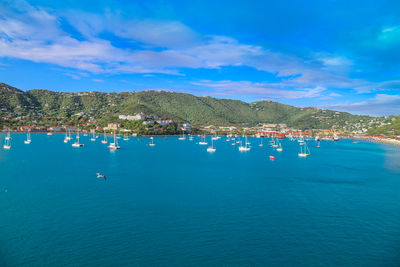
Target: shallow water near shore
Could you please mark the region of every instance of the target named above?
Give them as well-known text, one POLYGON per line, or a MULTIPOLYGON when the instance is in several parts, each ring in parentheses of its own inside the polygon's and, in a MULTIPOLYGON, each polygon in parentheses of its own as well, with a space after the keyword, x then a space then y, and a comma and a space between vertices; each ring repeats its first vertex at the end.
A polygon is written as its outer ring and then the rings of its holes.
POLYGON ((314 141, 307 142, 312 154, 307 158, 298 158, 299 143, 282 140, 283 152, 275 152, 264 138, 264 147, 258 147, 260 139, 249 138, 253 148, 248 152, 241 152, 223 137, 214 142, 217 151, 212 154, 206 152, 207 147, 196 144, 201 139, 179 141, 177 137, 154 137, 155 147, 149 147, 149 137, 131 137, 129 141, 119 140, 121 150, 111 152, 101 143, 102 137, 91 143, 88 137, 81 136, 82 148, 71 148, 72 141, 63 144, 64 135, 32 134, 32 144, 24 145, 25 134, 12 134, 12 148, 8 151, 3 149, 4 137, 2 133, 0 155, 0 266, 161 266, 192 265, 196 266, 247 265, 272 266, 400 266, 400 147, 345 139, 338 142, 322 141, 319 150, 314 141), (98 171, 108 178, 103 180, 96 177, 98 171), (275 155, 275 161, 269 161, 269 155, 275 155))

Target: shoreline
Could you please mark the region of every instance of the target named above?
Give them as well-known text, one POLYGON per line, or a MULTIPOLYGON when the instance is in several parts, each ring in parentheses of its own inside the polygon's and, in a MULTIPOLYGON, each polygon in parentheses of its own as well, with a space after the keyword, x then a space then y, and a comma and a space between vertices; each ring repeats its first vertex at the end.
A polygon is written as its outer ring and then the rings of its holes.
POLYGON ((387 144, 396 146, 400 146, 400 140, 387 138, 369 137, 355 136, 354 135, 352 139, 363 141, 372 142, 374 143, 387 144))
MULTIPOLYGON (((362 141, 391 145, 396 146, 400 146, 400 140, 388 138, 382 138, 370 136, 359 136, 355 135, 355 136, 342 137, 339 139, 352 139, 362 141)), ((128 135, 128 137, 173 137, 180 136, 180 134, 175 134, 177 135, 138 135, 136 136, 128 135)), ((50 132, 34 132, 33 132, 31 133, 40 134, 46 134, 50 132)), ((53 134, 64 134, 67 132, 51 132, 53 134)), ((27 132, 20 131, 17 131, 13 132, 10 133, 25 133, 27 132)), ((100 136, 104 134, 102 133, 95 133, 100 136)), ((106 133, 107 137, 113 134, 106 133)), ((7 133, 5 132, 0 132, 1 133, 7 133)), ((196 135, 191 135, 194 136, 198 136, 196 135)), ((88 133, 86 134, 90 134, 92 133, 88 133)))
MULTIPOLYGON (((140 134, 136 135, 138 136, 128 135, 128 137, 144 137, 151 136, 155 137, 159 136, 160 137, 177 136, 181 136, 181 134, 171 135, 138 135, 140 134)), ((31 132, 31 134, 45 134, 47 135, 48 133, 55 134, 63 134, 68 133, 64 131, 60 131, 58 132, 31 132)), ((13 131, 9 132, 12 134, 14 133, 21 134, 21 133, 25 134, 28 132, 24 131, 13 131)), ((93 133, 87 132, 80 132, 80 135, 86 134, 90 135, 93 133)), ((97 133, 95 134, 100 136, 105 134, 103 133, 97 133)), ((106 135, 114 135, 111 133, 106 133, 106 135)), ((123 136, 124 136, 124 134, 118 134, 116 135, 123 136)), ((0 133, 6 133, 8 132, 1 131, 0 133)), ((71 132, 71 134, 76 134, 76 132, 71 132)))

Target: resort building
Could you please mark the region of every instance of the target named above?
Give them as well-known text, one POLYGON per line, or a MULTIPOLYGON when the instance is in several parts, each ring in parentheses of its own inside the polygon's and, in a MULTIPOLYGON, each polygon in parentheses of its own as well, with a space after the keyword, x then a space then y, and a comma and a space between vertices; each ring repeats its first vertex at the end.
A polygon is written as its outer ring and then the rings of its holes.
POLYGON ((183 123, 182 128, 183 131, 190 131, 188 132, 192 131, 192 128, 190 123, 183 123))
POLYGON ((49 127, 48 130, 48 131, 55 132, 60 132, 64 130, 64 128, 57 126, 51 126, 53 127, 49 127))
POLYGON ((124 120, 134 121, 138 120, 142 120, 146 119, 147 116, 143 113, 138 113, 134 115, 119 115, 119 119, 124 120))
POLYGON ((163 126, 173 124, 173 120, 157 120, 157 123, 161 126, 163 126))
POLYGON ((117 130, 120 126, 120 124, 116 123, 108 123, 108 126, 103 128, 105 130, 117 130))
POLYGON ((46 127, 34 126, 21 126, 17 128, 19 130, 17 131, 26 132, 28 131, 33 132, 43 132, 47 131, 47 128, 46 127))
POLYGON ((64 127, 66 131, 75 132, 77 130, 76 127, 72 126, 64 126, 64 127))

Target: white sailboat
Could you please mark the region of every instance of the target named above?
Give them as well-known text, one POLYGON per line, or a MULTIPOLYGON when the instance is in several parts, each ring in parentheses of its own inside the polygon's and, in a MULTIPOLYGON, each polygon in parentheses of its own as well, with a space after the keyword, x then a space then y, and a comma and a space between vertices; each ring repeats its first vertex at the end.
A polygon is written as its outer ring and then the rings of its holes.
POLYGON ((310 152, 306 143, 304 141, 301 145, 300 143, 300 153, 298 153, 298 156, 301 157, 306 157, 310 155, 310 152))
POLYGON ((186 138, 183 131, 182 132, 182 136, 177 139, 179 140, 186 140, 186 138))
POLYGON ((82 147, 85 145, 81 144, 80 145, 79 139, 80 141, 79 132, 79 131, 78 129, 76 137, 76 141, 72 144, 72 147, 82 147))
POLYGON ((203 134, 202 139, 199 143, 199 145, 205 145, 209 144, 206 142, 205 135, 204 136, 203 134))
POLYGON ((154 137, 150 137, 151 141, 149 144, 149 146, 155 146, 154 141, 154 137))
POLYGON ((339 141, 339 138, 337 134, 335 133, 333 136, 333 141, 339 141))
POLYGON ((211 147, 209 147, 207 148, 207 152, 212 153, 214 153, 216 150, 216 148, 214 148, 213 143, 214 138, 212 136, 211 141, 211 147))
POLYGON ((108 143, 107 138, 106 132, 104 130, 104 138, 101 142, 101 143, 106 144, 108 143))
POLYGON ((25 144, 30 144, 31 142, 30 131, 27 131, 27 139, 25 140, 24 141, 25 144))
POLYGON ((272 139, 272 145, 270 145, 274 148, 278 148, 279 147, 279 143, 278 139, 273 136, 272 139))
POLYGON ((281 152, 283 151, 283 149, 281 144, 278 140, 278 148, 277 146, 276 151, 281 152))
POLYGON ((95 132, 95 130, 92 130, 92 139, 91 137, 90 141, 96 141, 95 132))
POLYGON ((71 130, 67 130, 67 135, 66 139, 69 141, 70 140, 72 140, 71 134, 71 130))
POLYGON ((216 135, 212 137, 212 140, 219 140, 220 138, 220 136, 218 136, 215 134, 216 135))
POLYGON ((129 139, 128 135, 124 135, 123 140, 125 141, 129 141, 129 139))
POLYGON ((315 147, 320 148, 320 140, 319 142, 318 140, 317 145, 317 146, 315 147))
POLYGON ((9 129, 7 135, 5 138, 5 140, 11 140, 10 131, 9 129))
POLYGON ((245 136, 245 146, 242 145, 242 141, 240 142, 241 144, 238 149, 242 152, 243 150, 243 152, 248 151, 250 151, 250 147, 248 147, 247 136, 245 136))
POLYGON ((64 143, 68 143, 69 140, 68 135, 68 130, 66 130, 65 133, 64 143))
POLYGON ((111 142, 109 146, 107 146, 108 149, 113 150, 120 149, 120 145, 119 147, 117 139, 116 134, 114 129, 114 141, 112 144, 111 142))
POLYGON ((3 146, 4 149, 11 149, 11 138, 9 134, 5 139, 5 142, 3 146))
POLYGON ((263 138, 259 137, 257 138, 260 138, 260 142, 259 146, 262 147, 263 147, 263 138))
POLYGON ((191 141, 193 141, 193 136, 191 134, 189 137, 190 142, 191 141))

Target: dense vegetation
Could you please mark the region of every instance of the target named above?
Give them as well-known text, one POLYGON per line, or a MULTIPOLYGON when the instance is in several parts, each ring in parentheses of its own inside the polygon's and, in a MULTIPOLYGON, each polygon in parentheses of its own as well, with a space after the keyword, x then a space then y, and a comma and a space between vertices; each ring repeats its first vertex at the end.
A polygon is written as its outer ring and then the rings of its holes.
POLYGON ((8 115, 29 117, 32 121, 45 120, 49 123, 56 122, 71 122, 75 124, 85 121, 90 121, 104 125, 108 122, 116 121, 119 114, 133 114, 141 112, 156 115, 164 119, 171 119, 177 122, 189 122, 193 124, 234 125, 255 125, 259 123, 285 123, 289 126, 304 129, 318 128, 322 129, 333 128, 340 128, 370 117, 366 116, 358 116, 343 112, 310 108, 299 108, 270 101, 261 101, 250 103, 237 100, 212 98, 213 97, 198 97, 190 94, 159 91, 149 91, 118 93, 84 92, 80 93, 67 93, 36 89, 25 92, 5 84, 0 83, 0 108, 3 116, 8 115))
POLYGON ((391 137, 396 137, 400 136, 400 116, 390 116, 384 120, 384 125, 383 125, 379 127, 374 127, 370 129, 369 129, 368 133, 371 135, 385 135, 391 137))

